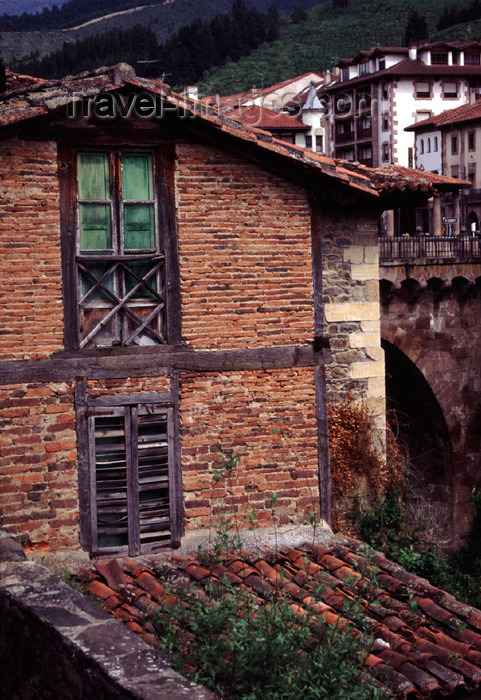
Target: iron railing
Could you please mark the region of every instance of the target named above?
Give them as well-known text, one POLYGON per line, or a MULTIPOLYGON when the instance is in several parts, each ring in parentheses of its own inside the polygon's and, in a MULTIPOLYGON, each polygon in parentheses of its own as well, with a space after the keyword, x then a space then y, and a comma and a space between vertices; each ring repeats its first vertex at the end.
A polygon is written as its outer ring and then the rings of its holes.
POLYGON ((481 236, 454 236, 450 237, 432 236, 416 236, 410 237, 406 236, 398 237, 384 236, 379 238, 380 246, 380 261, 421 258, 428 259, 440 259, 453 258, 463 260, 469 260, 473 258, 481 258, 481 236))

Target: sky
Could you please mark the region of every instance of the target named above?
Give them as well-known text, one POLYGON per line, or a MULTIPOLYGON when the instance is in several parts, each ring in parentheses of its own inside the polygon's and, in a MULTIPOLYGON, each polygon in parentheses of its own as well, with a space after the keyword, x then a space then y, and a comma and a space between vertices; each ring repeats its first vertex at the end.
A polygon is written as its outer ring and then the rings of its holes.
POLYGON ((12 14, 21 15, 24 11, 29 13, 41 10, 46 6, 51 7, 55 4, 60 7, 67 0, 0 0, 0 14, 6 13, 7 14, 12 14))

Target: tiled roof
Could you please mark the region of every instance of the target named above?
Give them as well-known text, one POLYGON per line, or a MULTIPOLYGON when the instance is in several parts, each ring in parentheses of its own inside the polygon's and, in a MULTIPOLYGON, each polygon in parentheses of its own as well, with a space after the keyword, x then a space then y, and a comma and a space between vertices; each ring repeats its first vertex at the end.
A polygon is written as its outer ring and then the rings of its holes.
MULTIPOLYGON (((419 177, 407 170, 401 174, 394 169, 380 177, 379 171, 352 163, 333 159, 292 144, 288 144, 273 137, 269 132, 250 125, 243 124, 240 120, 207 108, 200 102, 174 92, 162 82, 138 77, 130 66, 121 63, 111 68, 102 68, 61 79, 26 85, 3 94, 0 104, 0 128, 9 127, 23 121, 44 116, 62 109, 75 100, 92 98, 99 94, 110 92, 124 88, 147 92, 162 98, 163 103, 178 111, 184 111, 197 118, 207 126, 272 156, 285 159, 291 164, 295 163, 311 174, 325 176, 347 186, 375 196, 387 191, 393 192, 406 190, 428 192, 430 183, 427 173, 419 177)), ((458 188, 462 186, 461 181, 445 179, 446 186, 458 188)), ((443 178, 439 176, 436 186, 440 186, 443 178)))
POLYGON ((415 123, 405 129, 410 131, 421 130, 429 126, 437 127, 450 126, 451 124, 481 120, 481 100, 473 104, 468 104, 448 110, 424 120, 415 123))
POLYGON ((284 112, 274 111, 255 105, 243 106, 240 110, 234 110, 228 114, 239 119, 246 126, 253 126, 270 131, 275 130, 287 130, 306 131, 310 129, 310 126, 305 124, 298 118, 284 112))
POLYGON ((125 559, 98 562, 81 574, 84 590, 100 599, 113 616, 150 643, 155 643, 153 628, 144 613, 154 614, 162 608, 159 604, 176 594, 170 585, 167 591, 162 574, 167 568, 189 578, 192 587, 205 585, 209 580, 227 578, 232 585, 250 589, 261 602, 278 586, 295 613, 302 615, 306 611, 330 623, 346 625, 355 633, 355 622, 346 623, 344 617, 354 593, 360 597, 362 614, 369 619, 374 642, 365 659, 367 670, 376 668, 376 676, 396 693, 397 698, 432 698, 452 695, 463 690, 481 693, 481 611, 458 602, 455 598, 373 551, 366 560, 366 547, 359 541, 335 535, 328 544, 269 550, 256 554, 246 551, 227 553, 210 569, 193 554, 184 557, 164 554, 135 560, 125 559), (320 585, 320 593, 314 597, 313 590, 320 585))
POLYGON ((458 76, 471 76, 475 75, 481 78, 481 66, 471 65, 428 65, 421 61, 406 58, 388 68, 370 73, 326 86, 324 89, 327 93, 332 89, 369 83, 378 81, 387 77, 395 77, 412 76, 447 78, 458 76))
POLYGON ((27 86, 28 85, 37 84, 46 82, 44 79, 22 74, 15 73, 7 69, 6 69, 5 73, 6 83, 6 91, 10 91, 27 86))
MULTIPOLYGON (((408 55, 409 51, 409 47, 390 45, 392 46, 381 46, 366 50, 361 50, 355 57, 341 59, 337 64, 339 66, 346 66, 355 64, 361 59, 365 57, 383 56, 389 54, 403 54, 408 55)), ((435 49, 452 49, 463 50, 471 48, 481 50, 481 44, 478 42, 468 42, 464 41, 446 42, 441 41, 431 42, 424 40, 412 43, 412 46, 416 48, 418 52, 423 52, 435 49)))
POLYGON ((200 101, 211 104, 215 102, 219 105, 220 109, 237 108, 253 100, 263 96, 270 95, 282 90, 290 85, 307 78, 312 77, 313 81, 316 78, 321 80, 321 75, 311 71, 264 88, 259 89, 254 87, 247 91, 237 93, 227 96, 218 96, 210 95, 200 101))

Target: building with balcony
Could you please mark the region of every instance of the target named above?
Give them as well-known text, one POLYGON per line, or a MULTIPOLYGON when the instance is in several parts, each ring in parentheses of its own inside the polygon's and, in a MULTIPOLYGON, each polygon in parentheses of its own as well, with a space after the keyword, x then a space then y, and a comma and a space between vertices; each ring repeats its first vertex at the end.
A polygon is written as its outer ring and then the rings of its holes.
POLYGON ((414 133, 404 130, 414 122, 422 121, 451 107, 455 108, 473 102, 481 90, 481 42, 434 43, 425 41, 409 47, 389 46, 359 52, 354 58, 340 60, 338 64, 339 71, 331 82, 318 90, 318 96, 329 117, 329 153, 333 156, 375 167, 390 163, 411 167, 414 165, 414 133))
POLYGON ((407 131, 415 135, 415 163, 417 168, 470 181, 472 186, 461 191, 459 208, 455 209, 456 202, 448 198, 444 201, 444 210, 445 218, 459 218, 460 229, 472 232, 479 231, 479 224, 481 217, 481 100, 473 104, 469 104, 445 111, 408 127, 407 131))

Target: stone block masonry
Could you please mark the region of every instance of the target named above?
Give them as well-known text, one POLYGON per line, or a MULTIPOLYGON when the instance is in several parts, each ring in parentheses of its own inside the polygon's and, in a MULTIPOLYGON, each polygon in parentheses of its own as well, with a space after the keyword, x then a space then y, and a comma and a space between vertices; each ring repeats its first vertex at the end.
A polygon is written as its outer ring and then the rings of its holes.
POLYGON ((16 540, 0 529, 0 612, 3 632, 0 636, 0 692, 3 698, 61 698, 65 700, 79 700, 83 698, 130 700, 208 700, 214 697, 210 691, 187 680, 173 671, 164 655, 141 640, 138 635, 128 631, 91 600, 68 586, 44 567, 32 561, 27 561, 22 549, 16 540))
POLYGON ((332 362, 326 366, 328 401, 338 402, 342 397, 363 403, 374 418, 378 429, 379 445, 384 445, 385 419, 384 354, 381 348, 379 285, 379 258, 377 240, 377 226, 374 218, 337 214, 323 221, 323 290, 326 331, 331 343, 332 362))

